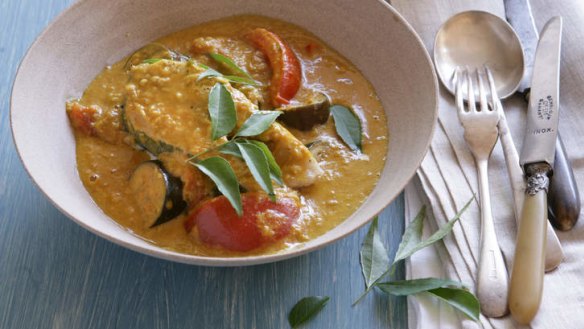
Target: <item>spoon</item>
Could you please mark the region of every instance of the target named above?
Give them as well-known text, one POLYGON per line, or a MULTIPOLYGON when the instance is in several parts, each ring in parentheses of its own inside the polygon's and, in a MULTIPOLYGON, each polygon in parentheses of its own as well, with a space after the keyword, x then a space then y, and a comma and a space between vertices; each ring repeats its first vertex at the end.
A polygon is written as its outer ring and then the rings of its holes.
MULTIPOLYGON (((504 99, 515 93, 524 74, 524 62, 522 46, 517 36, 512 28, 508 23, 497 16, 483 11, 466 11, 452 17, 441 27, 436 36, 434 47, 434 61, 441 82, 451 93, 455 94, 455 82, 453 78, 457 67, 481 68, 486 65, 491 69, 494 78, 496 90, 500 98, 504 99)), ((523 172, 519 164, 519 158, 508 127, 504 111, 500 111, 501 115, 498 126, 514 198, 514 214, 517 221, 521 218, 521 210, 523 203, 525 187, 523 172)), ((547 271, 554 269, 560 264, 564 257, 559 241, 551 225, 548 222, 545 266, 547 271)))

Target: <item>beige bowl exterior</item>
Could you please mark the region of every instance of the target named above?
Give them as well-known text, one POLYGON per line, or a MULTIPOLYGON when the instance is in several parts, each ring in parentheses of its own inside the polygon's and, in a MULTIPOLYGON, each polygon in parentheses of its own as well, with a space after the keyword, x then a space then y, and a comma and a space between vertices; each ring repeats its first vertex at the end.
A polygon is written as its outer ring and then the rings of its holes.
POLYGON ((316 0, 217 0, 213 1, 161 0, 132 1, 81 0, 63 13, 43 32, 29 50, 21 64, 14 83, 11 104, 11 122, 15 144, 26 170, 44 194, 64 213, 86 229, 113 242, 133 250, 161 258, 185 263, 216 266, 234 266, 266 263, 293 257, 325 246, 349 234, 365 224, 398 196, 415 172, 428 150, 437 117, 437 80, 429 57, 420 39, 406 21, 391 7, 382 1, 316 0), (64 108, 65 101, 72 97, 79 97, 82 91, 104 66, 114 63, 142 45, 162 36, 207 21, 240 14, 258 14, 291 22, 311 31, 354 63, 373 85, 387 113, 390 140, 387 161, 377 186, 358 211, 331 231, 296 248, 269 255, 231 258, 204 257, 182 254, 157 247, 131 234, 103 213, 94 203, 78 177, 75 156, 75 142, 64 108))

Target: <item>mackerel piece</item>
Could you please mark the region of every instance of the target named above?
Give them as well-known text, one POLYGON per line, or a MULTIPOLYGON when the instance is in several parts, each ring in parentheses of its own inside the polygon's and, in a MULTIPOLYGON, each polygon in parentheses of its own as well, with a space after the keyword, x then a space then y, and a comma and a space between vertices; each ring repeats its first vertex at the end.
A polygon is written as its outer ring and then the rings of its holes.
POLYGON ((517 240, 509 294, 509 308, 514 319, 521 324, 528 324, 535 317, 541 301, 543 285, 547 216, 547 193, 553 166, 559 117, 559 84, 562 17, 555 17, 549 20, 541 34, 535 57, 531 87, 531 93, 527 116, 527 124, 520 161, 527 179, 526 195, 518 230, 517 240))

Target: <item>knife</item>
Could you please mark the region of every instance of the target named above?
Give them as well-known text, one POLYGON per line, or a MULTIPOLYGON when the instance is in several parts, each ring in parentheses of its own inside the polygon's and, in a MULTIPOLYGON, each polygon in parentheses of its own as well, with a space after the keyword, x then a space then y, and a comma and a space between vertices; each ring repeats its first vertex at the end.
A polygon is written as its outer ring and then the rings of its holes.
POLYGON ((537 48, 533 65, 532 84, 527 113, 527 124, 520 159, 527 181, 526 193, 521 218, 518 229, 514 261, 511 277, 509 296, 509 306, 513 318, 520 324, 529 324, 537 312, 542 298, 547 219, 547 193, 549 186, 549 179, 553 171, 559 116, 559 84, 562 17, 554 17, 548 21, 543 29, 537 48))
MULTIPOLYGON (((578 189, 571 166, 560 136, 556 142, 556 149, 554 171, 554 178, 551 182, 548 198, 548 210, 550 222, 557 228, 561 230, 569 230, 574 226, 578 219, 581 207, 578 189)), ((538 33, 533 20, 529 0, 504 0, 507 19, 518 35, 522 43, 524 49, 525 69, 525 73, 519 86, 518 90, 528 97, 533 69, 533 60, 538 38, 538 33)))

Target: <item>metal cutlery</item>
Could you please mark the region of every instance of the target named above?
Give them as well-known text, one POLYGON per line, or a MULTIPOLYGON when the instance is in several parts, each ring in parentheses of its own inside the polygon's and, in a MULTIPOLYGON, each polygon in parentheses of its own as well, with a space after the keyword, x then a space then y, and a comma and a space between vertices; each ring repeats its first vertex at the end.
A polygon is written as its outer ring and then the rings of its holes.
POLYGON ((481 312, 488 317, 499 317, 505 315, 507 311, 508 277, 504 261, 497 240, 492 216, 488 178, 488 160, 498 139, 499 108, 495 106, 489 106, 486 95, 490 94, 492 99, 491 104, 495 104, 498 99, 494 82, 489 69, 477 70, 476 74, 472 74, 466 69, 458 68, 455 75, 456 85, 455 93, 459 119, 464 129, 464 137, 474 157, 477 168, 479 181, 479 192, 481 216, 481 235, 479 261, 477 279, 477 293, 481 306, 481 312), (474 82, 475 78, 478 83, 478 109, 475 102, 475 93, 474 82), (488 82, 488 87, 485 87, 485 76, 488 82), (465 107, 464 98, 469 99, 465 107), (489 89, 488 94, 485 88, 489 89))
MULTIPOLYGON (((436 67, 443 85, 453 94, 455 87, 453 77, 455 68, 459 66, 479 67, 488 62, 495 77, 495 86, 500 99, 507 97, 515 92, 524 75, 523 52, 519 38, 510 25, 499 17, 484 11, 466 11, 453 16, 441 27, 436 36, 434 48, 434 56, 436 67)), ((509 130, 504 112, 499 100, 496 105, 500 108, 499 133, 514 197, 514 212, 517 223, 519 222, 524 197, 525 183, 523 172, 519 164, 519 157, 509 130)), ((558 238, 552 227, 548 223, 546 250, 546 270, 553 270, 562 262, 564 255, 558 238)))
POLYGON ((559 84, 562 17, 554 17, 548 21, 541 34, 535 56, 530 100, 528 106, 526 130, 520 160, 527 178, 527 186, 521 220, 519 224, 514 261, 511 277, 509 296, 509 306, 513 317, 519 324, 528 324, 533 319, 539 308, 542 299, 545 247, 545 233, 547 222, 547 196, 549 181, 553 168, 559 116, 559 84))
MULTIPOLYGON (((561 230, 569 230, 574 226, 578 219, 581 207, 578 189, 569 160, 559 135, 556 144, 556 148, 554 168, 554 179, 551 181, 548 196, 548 210, 550 222, 557 228, 561 230)), ((538 39, 538 33, 531 15, 529 0, 504 0, 507 19, 516 31, 523 45, 525 60, 525 73, 519 86, 518 91, 528 95, 531 83, 531 79, 533 68, 533 61, 538 39)))

